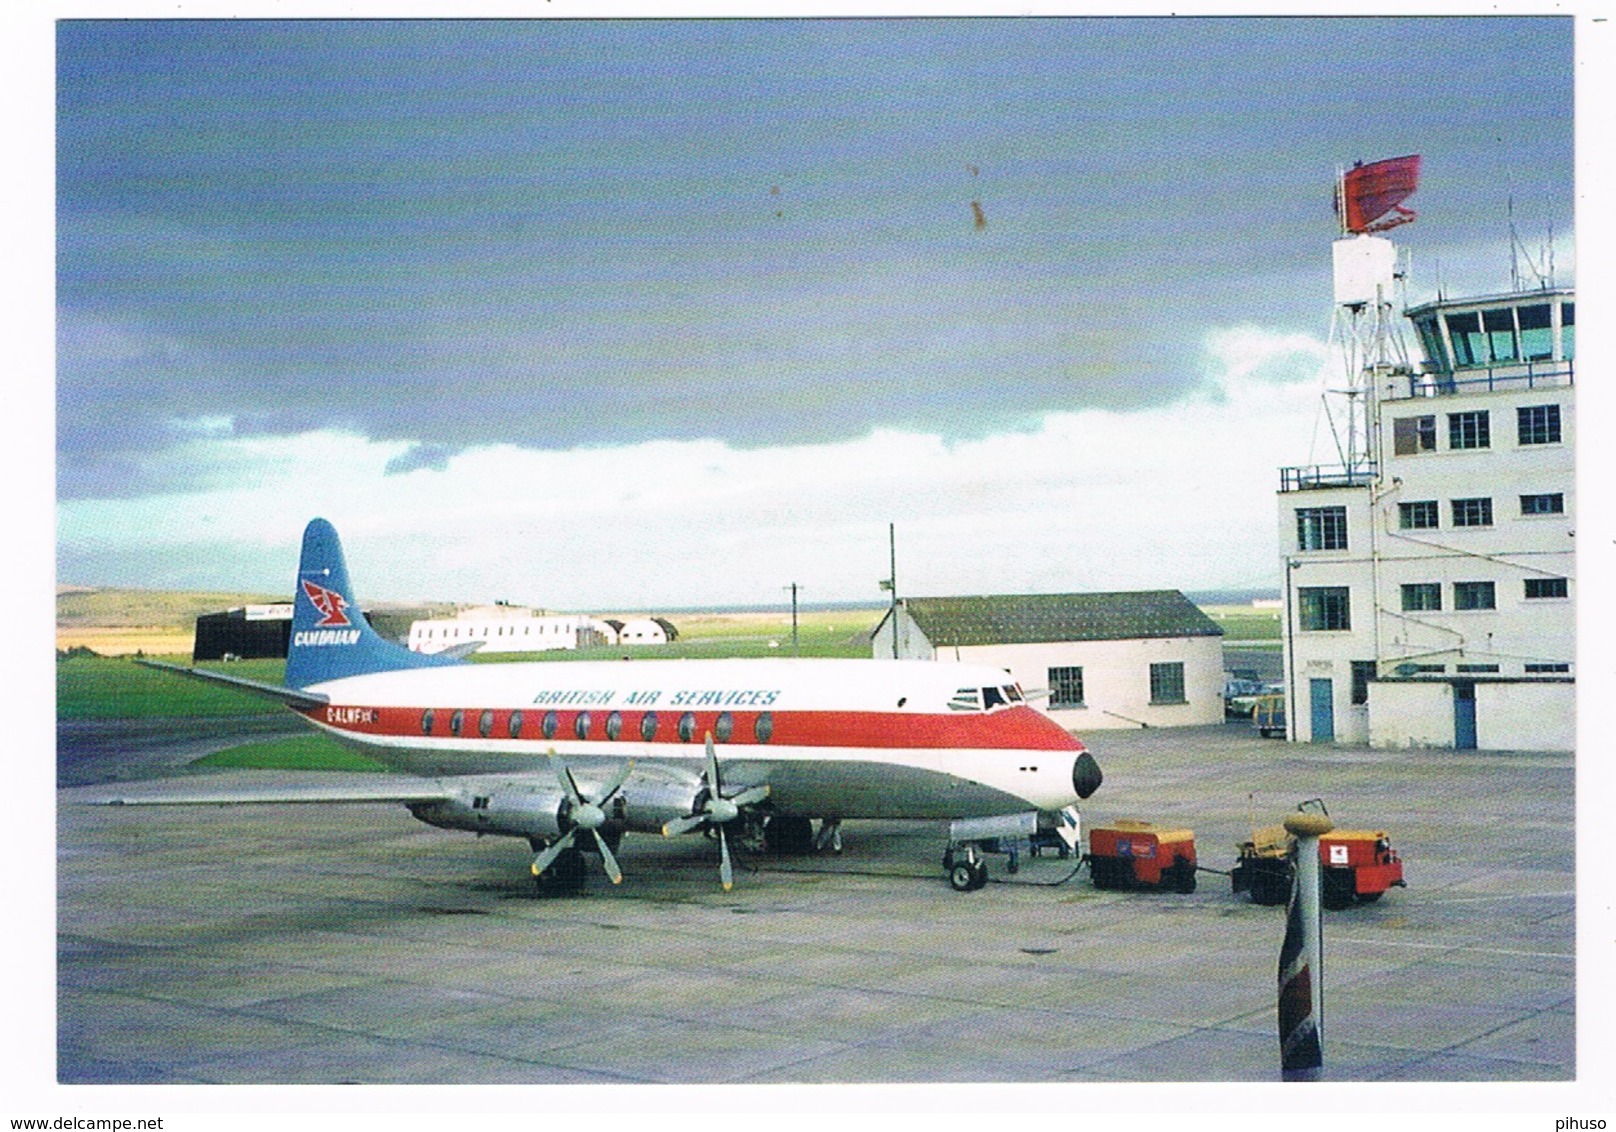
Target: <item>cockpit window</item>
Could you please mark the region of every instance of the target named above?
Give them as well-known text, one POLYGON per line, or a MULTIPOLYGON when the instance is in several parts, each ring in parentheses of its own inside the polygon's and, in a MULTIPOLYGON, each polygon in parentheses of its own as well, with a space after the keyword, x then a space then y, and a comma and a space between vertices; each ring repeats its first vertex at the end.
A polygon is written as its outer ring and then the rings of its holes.
POLYGON ((1023 702, 1024 698, 1018 685, 1009 685, 1002 689, 1005 699, 1011 703, 1023 702))
POLYGON ((982 689, 983 705, 984 709, 991 709, 997 706, 1002 706, 1006 701, 1000 689, 996 687, 987 687, 982 689))
POLYGON ((948 705, 949 709, 955 711, 979 711, 982 707, 979 688, 962 688, 957 690, 948 705))

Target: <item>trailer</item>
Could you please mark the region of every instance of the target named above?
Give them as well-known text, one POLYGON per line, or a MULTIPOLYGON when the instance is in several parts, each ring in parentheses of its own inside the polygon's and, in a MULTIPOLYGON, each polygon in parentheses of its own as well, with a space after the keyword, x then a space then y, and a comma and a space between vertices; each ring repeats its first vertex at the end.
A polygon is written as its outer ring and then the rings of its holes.
POLYGON ((1391 847, 1386 831, 1334 830, 1318 839, 1322 870, 1321 902, 1327 909, 1342 909, 1357 903, 1376 902, 1390 887, 1406 887, 1400 855, 1391 847))
MULTIPOLYGON (((1326 909, 1340 910, 1357 903, 1376 902, 1390 887, 1406 887, 1400 855, 1392 848, 1386 831, 1334 830, 1318 839, 1321 874, 1321 903, 1326 909)), ((1253 903, 1271 905, 1287 903, 1294 878, 1294 840, 1283 826, 1273 826, 1255 831, 1251 839, 1240 844, 1237 864, 1230 874, 1233 894, 1247 893, 1253 903)))
POLYGON ((1182 893, 1192 893, 1196 886, 1196 861, 1193 830, 1162 828, 1146 821, 1124 819, 1090 829, 1089 862, 1091 882, 1096 889, 1170 889, 1182 893))

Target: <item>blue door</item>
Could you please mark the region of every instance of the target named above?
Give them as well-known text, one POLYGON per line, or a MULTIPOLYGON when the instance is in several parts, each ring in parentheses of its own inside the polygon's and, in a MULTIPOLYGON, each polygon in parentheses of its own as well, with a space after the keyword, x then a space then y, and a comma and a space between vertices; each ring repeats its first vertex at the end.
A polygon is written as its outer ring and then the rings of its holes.
POLYGON ((1454 683, 1454 719, 1455 749, 1462 750, 1477 749, 1475 683, 1466 681, 1454 683))
POLYGON ((1312 678, 1310 682, 1311 716, 1311 738, 1313 742, 1333 742, 1335 737, 1333 713, 1333 681, 1327 678, 1312 678))

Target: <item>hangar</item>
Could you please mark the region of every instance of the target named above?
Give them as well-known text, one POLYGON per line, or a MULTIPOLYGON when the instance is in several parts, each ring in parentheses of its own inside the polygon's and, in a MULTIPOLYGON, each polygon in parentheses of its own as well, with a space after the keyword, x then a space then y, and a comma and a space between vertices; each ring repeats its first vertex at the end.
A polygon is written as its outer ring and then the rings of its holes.
POLYGON ((992 665, 1009 671, 1037 704, 1034 690, 1047 689, 1043 710, 1069 730, 1214 724, 1223 720, 1223 631, 1178 590, 1158 591, 908 598, 898 601, 872 632, 873 657, 992 665))
POLYGON ((192 661, 269 658, 283 658, 287 655, 292 616, 292 604, 252 605, 199 615, 196 619, 192 661))

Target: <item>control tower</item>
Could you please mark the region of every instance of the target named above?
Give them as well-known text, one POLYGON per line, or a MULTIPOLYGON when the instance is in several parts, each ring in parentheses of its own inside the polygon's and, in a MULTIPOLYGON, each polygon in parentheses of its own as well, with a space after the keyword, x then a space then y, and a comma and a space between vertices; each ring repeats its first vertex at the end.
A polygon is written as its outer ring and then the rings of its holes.
POLYGON ((1338 210, 1351 228, 1334 245, 1336 324, 1345 366, 1330 417, 1340 463, 1281 468, 1277 510, 1284 582, 1284 668, 1291 739, 1398 747, 1569 750, 1574 743, 1575 561, 1573 546, 1575 304, 1572 290, 1551 285, 1476 298, 1439 300, 1405 310, 1423 354, 1417 366, 1406 360, 1392 306, 1402 283, 1394 247, 1378 231, 1413 218, 1400 204, 1413 189, 1418 157, 1356 167, 1338 180, 1338 210), (1397 199, 1378 215, 1346 183, 1357 172, 1397 199))

